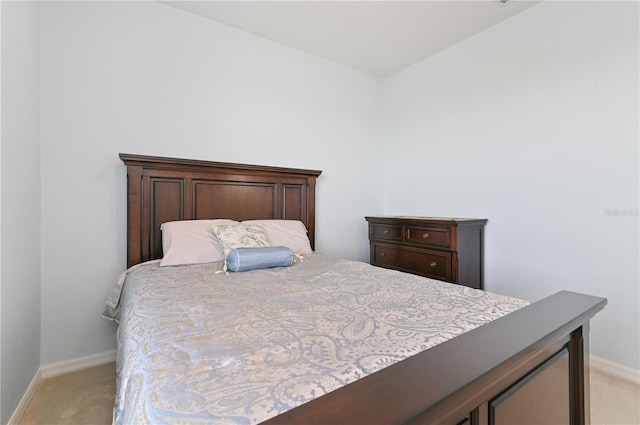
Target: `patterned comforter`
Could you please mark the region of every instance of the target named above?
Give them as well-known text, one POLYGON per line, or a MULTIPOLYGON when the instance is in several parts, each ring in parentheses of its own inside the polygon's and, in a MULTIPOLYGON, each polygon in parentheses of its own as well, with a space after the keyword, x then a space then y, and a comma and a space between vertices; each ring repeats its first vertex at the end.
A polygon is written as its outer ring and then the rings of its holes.
POLYGON ((116 424, 152 423, 245 424, 258 423, 522 307, 525 301, 319 254, 313 254, 294 266, 228 274, 215 273, 222 268, 219 263, 161 268, 156 261, 130 269, 116 287, 107 304, 106 315, 118 321, 117 391, 114 418, 116 424))

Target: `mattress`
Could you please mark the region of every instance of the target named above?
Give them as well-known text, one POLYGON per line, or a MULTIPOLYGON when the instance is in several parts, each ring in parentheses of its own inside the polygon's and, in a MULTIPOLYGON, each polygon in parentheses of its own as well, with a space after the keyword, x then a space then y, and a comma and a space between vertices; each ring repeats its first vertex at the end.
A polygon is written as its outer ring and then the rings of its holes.
POLYGON ((160 423, 254 424, 263 421, 527 305, 524 301, 483 291, 315 253, 293 266, 224 274, 219 263, 160 268, 158 261, 139 265, 127 271, 117 284, 107 303, 106 316, 118 321, 117 388, 114 415, 115 424, 160 423))

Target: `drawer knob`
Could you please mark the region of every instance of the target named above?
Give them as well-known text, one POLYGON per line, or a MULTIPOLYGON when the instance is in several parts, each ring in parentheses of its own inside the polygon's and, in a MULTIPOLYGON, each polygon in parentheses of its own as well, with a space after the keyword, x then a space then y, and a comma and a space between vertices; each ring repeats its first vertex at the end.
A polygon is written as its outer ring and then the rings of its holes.
POLYGON ((433 268, 437 267, 437 263, 434 261, 430 263, 430 267, 433 268))
POLYGON ((386 234, 390 233, 390 229, 384 229, 383 233, 386 234))
POLYGON ((423 233, 423 237, 424 239, 428 239, 430 236, 430 234, 428 233, 423 233))
POLYGON ((386 252, 382 252, 380 255, 380 257, 386 257, 386 252))

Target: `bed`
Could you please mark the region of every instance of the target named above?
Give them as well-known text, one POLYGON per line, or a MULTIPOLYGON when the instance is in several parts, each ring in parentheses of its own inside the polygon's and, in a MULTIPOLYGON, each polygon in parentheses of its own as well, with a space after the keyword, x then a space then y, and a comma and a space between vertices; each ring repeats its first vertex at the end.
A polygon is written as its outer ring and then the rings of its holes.
POLYGON ((119 307, 118 384, 115 423, 239 423, 300 424, 462 424, 589 423, 588 333, 590 319, 606 305, 606 299, 564 291, 529 305, 511 298, 314 253, 292 266, 225 274, 218 263, 160 268, 158 262, 163 256, 161 224, 174 221, 222 218, 236 220, 293 220, 305 224, 311 249, 315 247, 315 187, 320 171, 121 154, 128 176, 127 263, 130 268, 120 281, 125 287, 119 307), (204 323, 214 322, 215 340, 200 339, 204 323), (177 327, 190 329, 196 337, 165 337, 177 327), (263 375, 275 375, 275 368, 291 375, 271 378, 280 386, 269 388, 263 375), (426 312, 436 315, 437 330, 424 325, 426 312), (384 339, 371 344, 359 336, 378 332, 384 339), (387 316, 370 321, 371 308, 385 311, 387 316), (264 341, 275 341, 270 353, 261 352, 264 341), (332 327, 340 328, 339 339, 323 331, 332 327), (442 296, 421 295, 424 286, 442 296), (170 372, 156 372, 168 359, 170 372), (359 351, 369 345, 378 357, 359 351), (304 374, 319 376, 310 385, 304 374), (348 312, 331 310, 340 304, 346 306, 348 312), (392 322, 402 324, 401 329, 385 327, 392 322), (229 324, 230 316, 247 322, 229 324), (473 309, 481 300, 491 306, 473 309), (208 381, 218 381, 218 387, 208 388, 208 381), (194 289, 187 293, 180 292, 189 284, 194 289), (208 398, 214 394, 225 393, 214 401, 208 398), (158 298, 169 299, 168 303, 156 304, 158 298), (276 292, 259 292, 268 286, 276 292), (170 268, 182 277, 179 283, 170 268), (130 326, 133 332, 122 337, 130 326))

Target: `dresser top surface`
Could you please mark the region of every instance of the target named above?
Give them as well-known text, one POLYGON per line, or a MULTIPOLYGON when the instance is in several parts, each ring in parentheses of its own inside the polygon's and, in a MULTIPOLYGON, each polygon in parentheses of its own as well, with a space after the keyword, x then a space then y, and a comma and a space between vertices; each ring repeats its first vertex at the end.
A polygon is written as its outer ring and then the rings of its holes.
POLYGON ((486 222, 488 219, 472 218, 450 217, 441 217, 419 216, 408 216, 390 215, 388 216, 381 216, 365 217, 366 221, 373 220, 377 220, 381 219, 388 220, 404 220, 427 221, 433 221, 456 222, 473 222, 482 221, 486 222))

